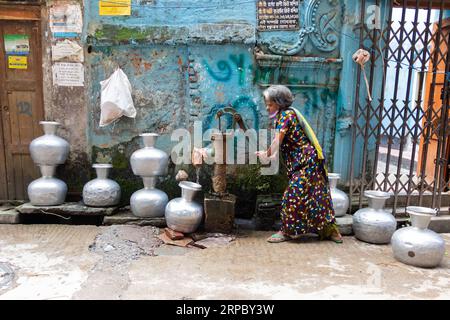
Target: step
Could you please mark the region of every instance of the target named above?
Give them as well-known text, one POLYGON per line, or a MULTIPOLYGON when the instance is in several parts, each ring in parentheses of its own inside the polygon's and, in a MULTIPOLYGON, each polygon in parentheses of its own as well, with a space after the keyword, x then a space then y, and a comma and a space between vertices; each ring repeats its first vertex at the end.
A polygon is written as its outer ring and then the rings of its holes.
POLYGON ((166 222, 164 217, 152 218, 142 218, 134 216, 131 211, 123 211, 116 214, 104 217, 103 221, 103 225, 109 226, 110 225, 128 225, 149 226, 153 226, 161 228, 167 227, 166 222))
POLYGON ((11 209, 5 210, 1 210, 0 213, 0 224, 19 224, 21 220, 20 217, 20 213, 16 210, 13 208, 11 209))
POLYGON ((81 202, 71 202, 69 203, 65 203, 61 205, 55 206, 35 206, 30 203, 26 203, 15 208, 22 214, 44 214, 66 216, 108 216, 113 214, 118 211, 118 207, 106 207, 108 208, 90 207, 86 206, 81 202))

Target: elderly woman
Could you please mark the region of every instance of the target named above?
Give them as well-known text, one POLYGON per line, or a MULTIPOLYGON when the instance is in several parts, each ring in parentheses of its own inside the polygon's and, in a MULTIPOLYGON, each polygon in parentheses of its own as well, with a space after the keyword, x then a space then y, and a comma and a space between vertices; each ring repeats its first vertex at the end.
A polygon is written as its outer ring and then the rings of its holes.
POLYGON ((286 164, 289 181, 288 186, 283 196, 281 213, 282 227, 280 231, 269 238, 268 242, 277 243, 293 239, 303 234, 312 233, 318 234, 322 240, 328 239, 338 243, 342 243, 342 237, 336 224, 334 212, 322 150, 313 131, 301 113, 291 106, 294 100, 293 94, 286 86, 277 85, 269 87, 263 94, 266 106, 274 128, 279 130, 273 142, 267 151, 258 151, 257 156, 262 157, 269 157, 277 156, 276 151, 280 149, 286 164))

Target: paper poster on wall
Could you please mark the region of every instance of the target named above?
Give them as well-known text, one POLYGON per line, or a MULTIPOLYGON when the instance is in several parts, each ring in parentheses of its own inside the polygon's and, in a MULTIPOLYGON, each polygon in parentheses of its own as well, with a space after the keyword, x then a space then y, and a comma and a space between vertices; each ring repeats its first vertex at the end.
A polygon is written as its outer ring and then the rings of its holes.
POLYGON ((80 63, 64 63, 60 62, 54 64, 52 68, 53 68, 53 84, 60 86, 66 86, 75 87, 84 86, 84 66, 80 63))
POLYGON ((10 34, 5 34, 4 39, 5 51, 7 55, 28 55, 30 52, 29 37, 28 35, 10 34))
POLYGON ((83 22, 82 21, 82 13, 81 8, 79 4, 72 4, 69 2, 59 2, 52 5, 50 9, 50 15, 49 19, 50 23, 50 28, 52 32, 54 37, 58 38, 62 37, 66 38, 70 38, 77 37, 81 34, 83 22))
POLYGON ((108 0, 103 1, 99 0, 99 15, 102 16, 122 16, 131 15, 131 0, 122 0, 106 1, 108 0))
POLYGON ((8 56, 8 68, 11 69, 17 69, 26 70, 28 67, 28 57, 26 56, 8 56))
POLYGON ((66 40, 59 42, 52 46, 52 61, 58 61, 64 59, 68 59, 75 62, 83 62, 84 58, 83 49, 77 42, 66 39, 66 40))

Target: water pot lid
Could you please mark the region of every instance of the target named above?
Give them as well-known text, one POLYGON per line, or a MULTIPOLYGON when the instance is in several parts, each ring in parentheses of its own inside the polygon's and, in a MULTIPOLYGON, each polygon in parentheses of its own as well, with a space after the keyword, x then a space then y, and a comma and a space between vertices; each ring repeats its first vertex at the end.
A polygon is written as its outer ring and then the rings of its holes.
POLYGON ((201 190, 202 186, 199 184, 193 182, 187 181, 181 181, 179 184, 180 187, 193 190, 201 190))
POLYGON ((392 196, 389 193, 381 191, 375 190, 367 190, 365 191, 364 192, 364 196, 368 198, 383 199, 387 200, 388 199, 392 196))
POLYGON ((95 168, 111 168, 113 167, 112 164, 103 164, 95 163, 97 164, 93 164, 92 167, 95 168))
POLYGON ((437 210, 432 208, 423 207, 417 206, 410 206, 406 207, 406 212, 409 214, 414 213, 412 214, 419 215, 430 215, 434 216, 437 215, 437 210))

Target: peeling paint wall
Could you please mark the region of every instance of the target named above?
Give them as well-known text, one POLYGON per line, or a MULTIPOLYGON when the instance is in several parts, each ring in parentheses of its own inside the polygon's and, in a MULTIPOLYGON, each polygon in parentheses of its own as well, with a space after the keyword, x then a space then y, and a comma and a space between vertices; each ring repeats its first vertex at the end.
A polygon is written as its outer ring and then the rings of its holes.
MULTIPOLYGON (((63 38, 56 38, 50 28, 50 11, 52 6, 60 4, 70 4, 79 5, 82 12, 84 8, 82 0, 61 1, 56 0, 52 1, 46 1, 46 5, 42 7, 43 46, 44 100, 45 119, 61 122, 61 126, 58 130, 58 134, 70 142, 70 150, 69 157, 65 165, 58 167, 58 175, 64 178, 68 185, 69 191, 77 193, 89 177, 90 173, 88 154, 89 153, 88 142, 88 127, 85 118, 88 111, 86 98, 87 94, 86 90, 89 86, 89 81, 86 81, 84 87, 68 87, 58 86, 53 80, 53 73, 52 68, 56 62, 52 60, 52 45, 64 40, 63 38)), ((81 36, 81 33, 78 38, 69 39, 83 46, 81 36)), ((64 59, 59 62, 73 62, 73 59, 64 59)))
MULTIPOLYGON (((84 48, 85 86, 74 88, 58 87, 52 84, 50 54, 48 50, 45 62, 46 109, 47 117, 62 122, 64 126, 60 133, 71 142, 71 159, 65 167, 86 180, 92 162, 111 162, 115 165, 114 176, 124 181, 132 179, 131 190, 141 183, 137 178, 130 178, 129 155, 142 145, 138 136, 141 132, 156 132, 161 134, 157 146, 169 152, 174 143, 169 140, 172 130, 179 128, 191 128, 194 121, 202 121, 203 130, 217 126, 215 112, 222 107, 232 104, 243 117, 248 127, 257 129, 267 127, 267 116, 261 95, 262 91, 271 84, 287 84, 296 95, 296 104, 311 122, 328 157, 329 164, 333 165, 340 79, 342 66, 341 33, 347 10, 344 0, 300 0, 300 29, 293 31, 261 32, 257 30, 257 1, 236 0, 186 1, 133 0, 131 16, 99 16, 98 1, 83 1, 83 32, 80 40, 84 48), (131 81, 137 115, 135 119, 123 118, 114 124, 103 128, 99 128, 100 108, 100 81, 107 79, 119 65, 131 81)), ((47 46, 53 41, 48 31, 46 38, 47 46)), ((47 8, 52 4, 56 1, 48 1, 47 8)))

